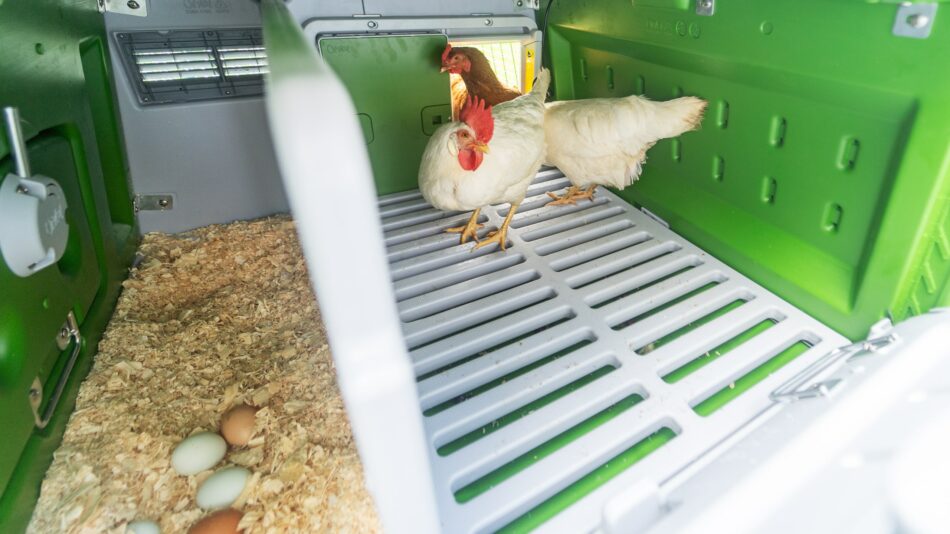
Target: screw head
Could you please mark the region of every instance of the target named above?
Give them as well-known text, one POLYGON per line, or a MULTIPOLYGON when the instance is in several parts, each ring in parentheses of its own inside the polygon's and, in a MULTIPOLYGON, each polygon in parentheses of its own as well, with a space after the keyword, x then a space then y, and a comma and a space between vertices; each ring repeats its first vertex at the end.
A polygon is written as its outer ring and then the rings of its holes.
POLYGON ((518 7, 522 7, 524 4, 523 5, 523 0, 518 0, 516 4, 518 7))
POLYGON ((712 1, 710 0, 700 0, 700 6, 704 8, 705 9, 709 9, 712 5, 712 1))
POLYGON ((18 185, 15 190, 16 193, 21 194, 27 194, 29 193, 29 189, 22 185, 18 185))
POLYGON ((130 0, 127 2, 127 6, 131 9, 139 9, 140 7, 140 3, 135 0, 130 0))
POLYGON ((930 19, 926 14, 914 14, 907 17, 906 22, 911 27, 919 29, 925 27, 930 23, 930 19))
POLYGON ((485 19, 485 22, 484 22, 486 26, 491 26, 493 23, 492 19, 485 19))
POLYGON ((378 27, 378 23, 375 21, 368 21, 367 26, 370 28, 374 29, 378 27))

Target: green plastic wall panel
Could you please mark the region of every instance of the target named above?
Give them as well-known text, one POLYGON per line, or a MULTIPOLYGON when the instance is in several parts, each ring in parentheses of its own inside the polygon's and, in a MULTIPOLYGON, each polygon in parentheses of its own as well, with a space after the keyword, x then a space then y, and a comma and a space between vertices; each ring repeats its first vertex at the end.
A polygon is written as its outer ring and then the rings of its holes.
MULTIPOLYGON (((65 192, 69 206, 66 216, 71 228, 66 253, 58 263, 28 278, 15 277, 0 260, 0 425, 5 431, 0 444, 0 532, 24 531, 37 499, 42 478, 59 444, 80 383, 91 366, 93 353, 110 316, 139 239, 128 186, 128 171, 116 113, 102 19, 93 0, 54 1, 0 0, 0 72, 4 73, 0 89, 0 106, 16 106, 20 113, 33 172, 56 178, 65 192), (56 347, 55 337, 70 310, 77 316, 84 341, 81 354, 53 418, 44 430, 35 430, 27 395, 34 377, 44 381, 44 405, 61 374, 67 355, 56 347)), ((0 181, 12 168, 6 137, 0 134, 0 181)))
POLYGON ((659 143, 651 150, 640 182, 622 192, 623 197, 658 214, 689 239, 852 339, 863 337, 874 320, 889 315, 898 320, 950 301, 950 194, 950 17, 937 17, 929 39, 915 39, 891 35, 897 8, 894 4, 820 0, 775 1, 735 0, 717 2, 714 16, 696 16, 694 1, 555 0, 550 17, 548 64, 553 66, 557 99, 643 95, 659 100, 695 94, 710 102, 701 130, 659 143))
POLYGON ((448 75, 439 73, 441 53, 447 42, 443 35, 414 35, 410 36, 352 37, 325 38, 318 41, 323 57, 346 85, 359 112, 376 181, 377 192, 381 195, 416 188, 419 162, 429 137, 437 126, 451 120, 451 110, 448 75))

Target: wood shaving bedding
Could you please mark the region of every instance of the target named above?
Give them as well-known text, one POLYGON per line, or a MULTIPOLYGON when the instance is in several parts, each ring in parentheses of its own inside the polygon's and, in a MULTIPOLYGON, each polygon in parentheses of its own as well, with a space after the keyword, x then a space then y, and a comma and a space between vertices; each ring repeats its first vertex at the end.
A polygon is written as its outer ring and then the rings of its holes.
POLYGON ((246 513, 241 523, 247 533, 312 532, 378 532, 380 528, 371 498, 364 487, 361 466, 335 380, 333 365, 291 219, 278 216, 262 220, 211 226, 180 235, 147 234, 140 249, 145 258, 127 281, 88 378, 83 382, 62 442, 47 473, 28 533, 124 532, 126 523, 139 518, 158 521, 163 533, 184 532, 205 514, 195 503, 196 488, 212 471, 188 477, 178 475, 170 466, 171 451, 184 437, 201 430, 217 431, 221 414, 240 401, 259 407, 254 435, 246 448, 231 448, 221 465, 243 465, 255 473, 235 507, 246 513))

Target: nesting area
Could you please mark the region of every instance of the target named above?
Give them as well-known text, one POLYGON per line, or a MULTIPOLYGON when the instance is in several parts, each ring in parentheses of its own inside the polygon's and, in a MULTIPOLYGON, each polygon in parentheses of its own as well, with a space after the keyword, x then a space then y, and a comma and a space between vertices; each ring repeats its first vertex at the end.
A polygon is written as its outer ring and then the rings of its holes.
POLYGON ((48 472, 28 532, 124 532, 129 521, 148 518, 159 523, 163 532, 184 532, 207 513, 195 504, 196 487, 213 472, 179 476, 170 465, 171 450, 185 437, 202 430, 217 431, 221 414, 241 401, 259 408, 253 436, 246 447, 231 448, 219 466, 241 465, 254 474, 234 506, 245 513, 241 523, 247 533, 308 532, 375 532, 380 530, 373 503, 363 484, 362 469, 335 380, 334 368, 292 222, 287 216, 212 226, 179 235, 148 234, 140 247, 145 259, 131 273, 88 377, 83 384, 61 445, 48 472))

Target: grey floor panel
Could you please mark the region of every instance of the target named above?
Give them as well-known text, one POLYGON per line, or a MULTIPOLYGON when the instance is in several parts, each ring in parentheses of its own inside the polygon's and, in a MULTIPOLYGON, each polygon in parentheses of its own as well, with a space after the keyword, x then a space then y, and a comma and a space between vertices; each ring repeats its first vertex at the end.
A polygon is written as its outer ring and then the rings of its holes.
MULTIPOLYGON (((416 190, 379 199, 400 318, 415 371, 446 532, 490 532, 505 526, 663 429, 668 437, 660 446, 575 501, 568 512, 557 515, 542 524, 542 530, 581 532, 597 527, 603 505, 620 490, 645 480, 662 484, 772 405, 768 394, 782 382, 847 340, 735 271, 608 191, 599 189, 593 201, 549 208, 547 192, 563 190, 569 183, 556 168, 540 171, 512 223, 507 252, 494 245, 475 250, 472 243, 458 245, 458 234, 444 234, 445 227, 464 225, 469 213, 441 213, 427 205, 416 190), (801 354, 755 383, 748 380, 744 391, 700 416, 696 406, 739 385, 749 373, 800 342, 807 345, 801 354)), ((482 209, 480 237, 499 226, 511 207, 503 205, 482 209)))

